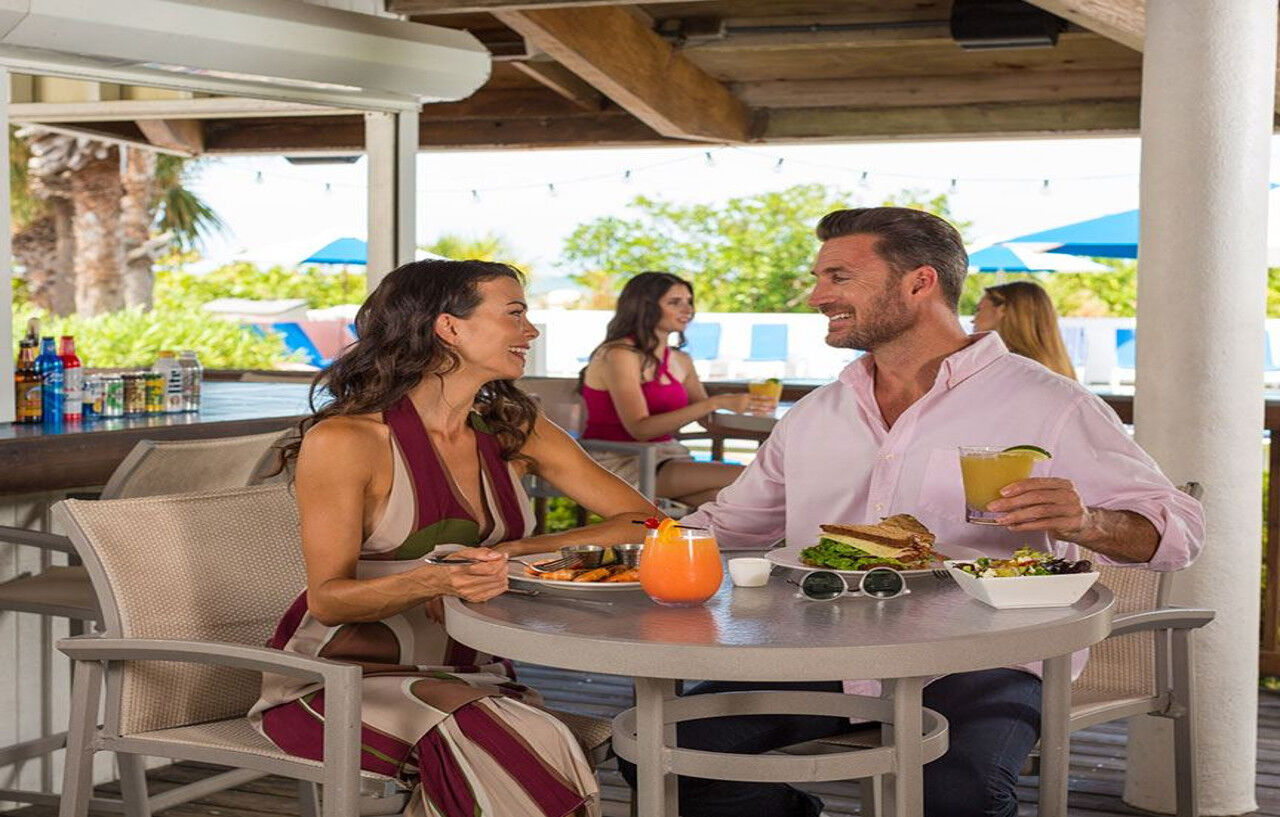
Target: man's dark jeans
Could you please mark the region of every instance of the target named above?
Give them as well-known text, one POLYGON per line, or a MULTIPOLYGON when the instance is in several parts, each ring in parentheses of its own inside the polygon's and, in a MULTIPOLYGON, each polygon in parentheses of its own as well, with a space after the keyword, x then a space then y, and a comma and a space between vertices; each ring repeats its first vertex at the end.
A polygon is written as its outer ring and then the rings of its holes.
MULTIPOLYGON (((945 676, 924 687, 923 705, 942 714, 949 722, 950 748, 946 755, 924 767, 925 811, 926 817, 1012 817, 1018 812, 1015 787, 1019 770, 1039 737, 1041 683, 1038 678, 1016 669, 996 669, 945 676)), ((727 716, 679 723, 677 745, 702 750, 752 754, 849 731, 849 720, 839 717, 792 715, 727 716)), ((681 817, 816 817, 823 806, 820 800, 789 785, 774 783, 749 783, 680 777, 679 803, 681 817)), ((840 682, 742 683, 713 681, 701 683, 685 694, 767 689, 842 691, 840 682)), ((635 765, 619 759, 622 775, 635 786, 635 765)))

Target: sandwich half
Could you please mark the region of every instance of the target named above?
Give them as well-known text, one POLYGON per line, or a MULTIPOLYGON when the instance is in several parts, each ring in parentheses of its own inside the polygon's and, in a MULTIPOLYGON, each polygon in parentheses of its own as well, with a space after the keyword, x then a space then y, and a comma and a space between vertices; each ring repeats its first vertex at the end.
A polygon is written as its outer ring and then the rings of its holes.
POLYGON ((817 544, 802 551, 799 558, 807 565, 842 570, 866 570, 873 567, 886 566, 901 570, 927 569, 944 559, 932 547, 936 537, 921 523, 910 515, 900 514, 883 520, 876 525, 820 525, 821 535, 817 544))

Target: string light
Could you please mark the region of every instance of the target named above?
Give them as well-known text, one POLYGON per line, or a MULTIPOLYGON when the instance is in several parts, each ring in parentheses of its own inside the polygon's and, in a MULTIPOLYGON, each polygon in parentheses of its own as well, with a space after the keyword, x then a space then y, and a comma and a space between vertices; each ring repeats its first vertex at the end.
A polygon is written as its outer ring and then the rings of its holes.
POLYGON ((477 189, 473 189, 470 191, 473 203, 477 204, 481 202, 481 197, 479 192, 477 189))
POLYGON ((773 169, 775 173, 781 173, 783 168, 784 162, 784 158, 778 158, 778 159, 773 169))
POLYGON ((869 171, 862 171, 858 183, 859 187, 865 190, 870 188, 869 175, 869 171))
POLYGON ((705 151, 704 156, 705 162, 708 167, 714 167, 716 163, 711 151, 705 151))
POLYGON ((327 195, 332 193, 332 187, 331 183, 326 182, 324 186, 324 191, 327 195))
POLYGON ((1041 195, 1048 196, 1051 194, 1050 180, 1046 177, 1042 182, 1040 190, 1041 195))
POLYGON ((264 175, 262 171, 257 171, 255 181, 258 184, 262 184, 264 181, 264 175))
POLYGON ((949 195, 954 195, 958 193, 959 189, 958 180, 955 178, 951 178, 950 181, 949 186, 947 191, 949 195))
POLYGON ((623 175, 623 182, 626 184, 630 184, 632 180, 632 170, 626 169, 623 175))
POLYGON ((558 195, 555 183, 547 183, 548 192, 549 196, 554 197, 558 195))

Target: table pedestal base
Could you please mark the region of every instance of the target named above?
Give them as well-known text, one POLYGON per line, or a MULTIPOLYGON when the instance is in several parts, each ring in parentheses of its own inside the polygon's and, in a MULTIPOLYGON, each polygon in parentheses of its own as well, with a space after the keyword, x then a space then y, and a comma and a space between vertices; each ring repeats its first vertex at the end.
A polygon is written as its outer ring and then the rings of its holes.
POLYGON ((754 782, 818 782, 890 775, 893 782, 885 787, 892 805, 888 814, 919 815, 922 808, 922 765, 943 756, 947 749, 947 722, 941 715, 920 705, 922 679, 900 679, 894 683, 893 699, 873 698, 829 692, 773 691, 733 692, 675 697, 673 681, 636 678, 636 707, 620 713, 613 721, 613 747, 617 755, 637 765, 637 794, 640 817, 676 817, 676 775, 754 782), (793 714, 797 713, 855 718, 899 725, 881 747, 817 755, 760 755, 711 752, 675 747, 675 725, 682 721, 736 715, 793 714))

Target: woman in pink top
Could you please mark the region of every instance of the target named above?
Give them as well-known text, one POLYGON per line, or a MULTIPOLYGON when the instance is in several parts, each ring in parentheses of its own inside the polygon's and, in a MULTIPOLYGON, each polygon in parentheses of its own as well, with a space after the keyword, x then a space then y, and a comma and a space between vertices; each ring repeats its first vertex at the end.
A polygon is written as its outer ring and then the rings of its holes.
MULTIPOLYGON (((630 279, 619 296, 615 315, 608 325, 605 339, 593 352, 582 374, 582 390, 587 416, 583 439, 653 442, 659 446, 656 494, 695 506, 713 498, 720 489, 737 479, 741 466, 712 462, 695 462, 687 448, 674 440, 672 434, 691 422, 707 423, 709 414, 718 408, 745 412, 751 399, 746 393, 724 394, 709 398, 689 355, 677 348, 685 343, 683 332, 694 316, 694 299, 690 283, 668 272, 643 272, 630 279), (676 349, 667 340, 672 333, 680 333, 676 349)), ((592 455, 603 465, 634 484, 637 477, 636 457, 600 451, 592 455)))

